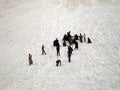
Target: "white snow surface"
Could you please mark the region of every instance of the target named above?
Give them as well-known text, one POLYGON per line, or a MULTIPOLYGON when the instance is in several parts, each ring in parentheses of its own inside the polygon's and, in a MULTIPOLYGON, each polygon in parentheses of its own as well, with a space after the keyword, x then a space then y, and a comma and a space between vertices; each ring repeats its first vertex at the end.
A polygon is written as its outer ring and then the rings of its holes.
POLYGON ((1 0, 0 3, 0 64, 0 90, 120 90, 120 5, 119 0, 1 0), (71 58, 72 62, 69 64, 67 57, 67 47, 62 47, 62 39, 63 35, 70 31, 72 35, 82 33, 86 33, 86 36, 91 38, 93 44, 81 43, 79 41, 79 50, 74 50, 71 58), (61 51, 60 49, 61 56, 56 57, 56 50, 53 46, 53 42, 57 37, 60 41, 61 47, 61 51), (28 61, 28 54, 31 53, 33 57, 33 65, 29 66, 28 61), (41 45, 44 44, 47 55, 41 55, 41 45), (61 59, 62 63, 62 67, 56 67, 55 65, 57 59, 61 59))

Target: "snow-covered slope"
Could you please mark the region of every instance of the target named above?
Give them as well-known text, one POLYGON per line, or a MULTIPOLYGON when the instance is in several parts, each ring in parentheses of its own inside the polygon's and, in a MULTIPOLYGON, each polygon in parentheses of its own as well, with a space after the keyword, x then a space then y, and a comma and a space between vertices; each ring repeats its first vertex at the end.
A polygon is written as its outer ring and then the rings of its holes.
MULTIPOLYGON (((3 8, 1 3, 0 12, 0 42, 1 40, 0 47, 0 90, 120 90, 120 39, 119 41, 120 35, 120 13, 119 0, 111 0, 107 1, 103 0, 71 0, 27 0, 17 0, 19 1, 12 0, 8 5, 7 3, 0 1, 6 5, 3 8), (70 30, 72 35, 82 33, 86 33, 86 35, 90 37, 93 43, 91 44, 79 43, 79 49, 74 51, 72 57, 72 62, 68 64, 67 55, 67 47, 62 47, 62 38, 64 34, 70 30), (60 41, 61 45, 61 56, 57 57, 56 54, 56 49, 52 46, 53 42, 57 37, 60 41), (33 56, 33 65, 31 66, 28 65, 28 55, 30 52, 33 56), (44 44, 47 55, 43 56, 41 54, 41 45, 44 44), (61 59, 62 63, 62 67, 56 67, 55 62, 57 59, 61 59)), ((6 2, 11 0, 5 0, 6 2)))

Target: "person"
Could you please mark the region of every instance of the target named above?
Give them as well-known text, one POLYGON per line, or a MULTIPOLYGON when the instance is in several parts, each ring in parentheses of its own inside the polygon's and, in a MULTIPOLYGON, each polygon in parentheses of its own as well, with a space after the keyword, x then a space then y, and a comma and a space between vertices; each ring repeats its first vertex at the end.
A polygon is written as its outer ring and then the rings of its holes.
POLYGON ((63 45, 65 48, 66 44, 66 41, 64 39, 63 41, 63 45))
POLYGON ((61 60, 59 58, 56 62, 56 66, 60 66, 59 65, 61 66, 61 60))
POLYGON ((28 58, 29 60, 29 65, 32 65, 33 64, 32 55, 30 53, 28 58))
POLYGON ((69 44, 72 45, 73 43, 72 44, 73 40, 72 36, 71 35, 68 39, 69 44))
POLYGON ((62 40, 65 41, 69 40, 68 39, 68 37, 65 33, 62 40))
POLYGON ((88 36, 87 41, 88 45, 90 43, 92 43, 90 38, 88 36))
POLYGON ((83 34, 82 36, 81 32, 79 37, 81 44, 83 41, 82 40, 83 38, 83 34))
POLYGON ((74 43, 75 45, 75 49, 78 49, 78 43, 75 39, 74 43))
POLYGON ((57 55, 58 56, 60 56, 60 45, 58 45, 57 47, 56 45, 57 55))
POLYGON ((68 50, 72 55, 73 49, 71 46, 68 46, 68 50))
POLYGON ((77 33, 74 37, 75 40, 78 40, 78 36, 77 33))
POLYGON ((68 32, 67 33, 68 37, 71 36, 71 31, 70 31, 68 32))
POLYGON ((54 47, 59 45, 59 41, 56 37, 56 40, 53 41, 53 45, 54 47))
POLYGON ((84 42, 86 42, 86 35, 85 32, 83 38, 84 36, 84 42))
POLYGON ((67 31, 67 36, 69 44, 72 44, 72 39, 73 37, 71 35, 71 31, 69 31, 68 33, 67 31))
POLYGON ((45 54, 46 56, 46 53, 44 49, 45 48, 43 44, 41 48, 42 48, 42 55, 44 55, 45 54))
POLYGON ((71 62, 71 54, 73 54, 69 51, 67 52, 68 56, 68 62, 71 62))

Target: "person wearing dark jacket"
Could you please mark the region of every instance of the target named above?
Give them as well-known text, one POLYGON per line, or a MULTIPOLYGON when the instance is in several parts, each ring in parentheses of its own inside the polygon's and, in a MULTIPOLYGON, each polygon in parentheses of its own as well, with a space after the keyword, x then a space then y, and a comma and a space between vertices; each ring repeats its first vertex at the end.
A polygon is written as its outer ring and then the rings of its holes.
POLYGON ((63 41, 63 45, 65 48, 66 44, 66 41, 64 39, 63 41))
POLYGON ((74 43, 75 45, 75 49, 78 49, 78 43, 75 39, 74 43))
POLYGON ((74 37, 75 40, 78 40, 78 36, 77 33, 74 37))
POLYGON ((82 44, 83 40, 81 39, 83 39, 83 35, 80 33, 79 39, 82 44))
POLYGON ((65 41, 69 40, 68 39, 68 37, 65 33, 62 40, 65 41))
POLYGON ((58 46, 59 45, 59 41, 56 37, 56 40, 54 40, 53 45, 54 46, 58 46))
POLYGON ((87 41, 88 45, 90 43, 92 43, 90 38, 88 36, 87 41))
POLYGON ((30 53, 28 58, 29 60, 29 65, 32 65, 33 63, 32 59, 32 55, 30 53))

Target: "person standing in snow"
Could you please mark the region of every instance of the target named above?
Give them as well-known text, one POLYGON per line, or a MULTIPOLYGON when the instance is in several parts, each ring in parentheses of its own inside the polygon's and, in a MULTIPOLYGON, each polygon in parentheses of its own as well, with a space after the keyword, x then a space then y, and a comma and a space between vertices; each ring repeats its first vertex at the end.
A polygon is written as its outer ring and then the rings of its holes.
POLYGON ((44 55, 45 54, 46 56, 46 53, 44 49, 45 48, 43 44, 41 48, 42 48, 42 55, 44 55))
POLYGON ((69 31, 68 33, 67 31, 67 36, 69 44, 72 44, 72 40, 71 31, 69 31))
POLYGON ((82 36, 81 32, 79 37, 81 44, 83 42, 82 38, 83 40, 83 34, 82 36))
POLYGON ((68 39, 68 37, 65 33, 62 40, 65 41, 69 40, 68 39))
POLYGON ((74 37, 75 40, 78 40, 78 36, 77 33, 74 37))
POLYGON ((69 51, 67 52, 68 56, 68 62, 71 62, 71 54, 73 54, 69 51))
POLYGON ((75 39, 74 44, 75 42, 75 49, 78 49, 78 43, 75 39))
POLYGON ((29 65, 32 65, 33 63, 32 59, 32 55, 30 53, 28 58, 29 60, 29 65))
POLYGON ((54 47, 59 45, 59 41, 56 37, 56 40, 54 40, 53 45, 54 47))
POLYGON ((56 48, 57 52, 57 56, 60 56, 60 45, 57 45, 56 48))
POLYGON ((84 36, 84 42, 86 42, 86 35, 85 32, 83 38, 84 36))

